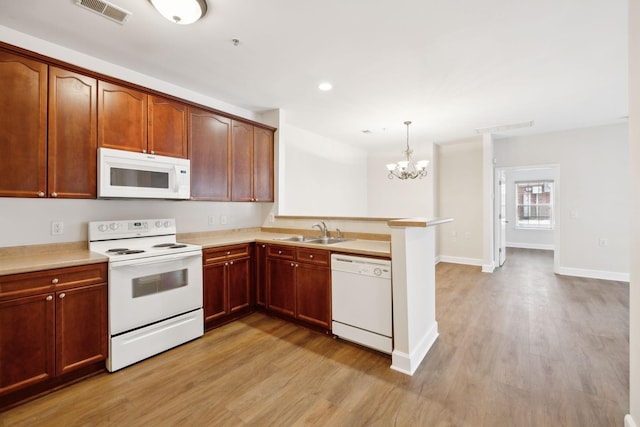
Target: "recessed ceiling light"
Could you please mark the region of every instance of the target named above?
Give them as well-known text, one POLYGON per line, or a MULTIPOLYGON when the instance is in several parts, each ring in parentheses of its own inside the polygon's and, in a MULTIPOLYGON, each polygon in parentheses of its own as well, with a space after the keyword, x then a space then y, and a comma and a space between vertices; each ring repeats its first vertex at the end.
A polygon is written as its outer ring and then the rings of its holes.
POLYGON ((323 82, 319 84, 318 89, 322 91, 328 91, 332 89, 332 84, 328 82, 323 82))

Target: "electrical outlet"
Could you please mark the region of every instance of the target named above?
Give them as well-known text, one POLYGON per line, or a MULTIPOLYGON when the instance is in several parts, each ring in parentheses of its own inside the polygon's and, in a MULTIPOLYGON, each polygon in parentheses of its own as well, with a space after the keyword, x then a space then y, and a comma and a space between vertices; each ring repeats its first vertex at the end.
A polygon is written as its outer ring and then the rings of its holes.
POLYGON ((220 218, 220 224, 222 225, 226 225, 227 223, 227 216, 225 215, 221 215, 220 218))
POLYGON ((64 223, 61 221, 52 221, 51 224, 51 235, 62 235, 64 232, 64 223))
POLYGON ((215 225, 216 225, 216 216, 214 215, 209 215, 208 218, 208 225, 212 226, 215 225))

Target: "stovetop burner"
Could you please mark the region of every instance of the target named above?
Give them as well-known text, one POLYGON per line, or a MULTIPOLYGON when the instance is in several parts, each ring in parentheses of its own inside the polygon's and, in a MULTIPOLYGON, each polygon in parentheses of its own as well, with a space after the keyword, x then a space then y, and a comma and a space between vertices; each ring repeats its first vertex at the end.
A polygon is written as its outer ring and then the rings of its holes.
POLYGON ((123 252, 129 250, 128 248, 111 248, 113 249, 109 249, 105 252, 110 253, 114 253, 123 252))
POLYGON ((145 251, 146 250, 138 249, 126 249, 122 250, 118 250, 120 251, 112 250, 106 251, 109 252, 114 253, 117 255, 128 255, 133 254, 144 253, 145 251))
POLYGON ((159 243, 161 244, 156 244, 151 247, 153 247, 155 248, 170 247, 176 244, 174 243, 159 243))

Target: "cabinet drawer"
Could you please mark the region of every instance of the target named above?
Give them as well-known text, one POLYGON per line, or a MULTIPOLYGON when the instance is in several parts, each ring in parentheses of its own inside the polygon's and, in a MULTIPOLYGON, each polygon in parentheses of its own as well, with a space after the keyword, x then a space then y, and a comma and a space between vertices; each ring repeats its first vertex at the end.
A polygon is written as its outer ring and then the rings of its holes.
POLYGON ((291 246, 283 246, 269 245, 267 248, 267 256, 270 257, 285 259, 292 260, 295 258, 295 247, 291 246))
POLYGON ((250 256, 250 244, 240 244, 242 245, 237 245, 215 248, 205 249, 203 252, 203 259, 204 264, 208 264, 224 260, 228 260, 233 259, 250 256))
POLYGON ((107 263, 99 263, 80 266, 26 273, 17 274, 4 276, 0 276, 0 300, 3 300, 45 292, 108 282, 107 281, 107 263))
POLYGON ((307 263, 318 265, 326 266, 330 266, 330 252, 325 250, 321 250, 298 247, 297 250, 297 261, 307 263))

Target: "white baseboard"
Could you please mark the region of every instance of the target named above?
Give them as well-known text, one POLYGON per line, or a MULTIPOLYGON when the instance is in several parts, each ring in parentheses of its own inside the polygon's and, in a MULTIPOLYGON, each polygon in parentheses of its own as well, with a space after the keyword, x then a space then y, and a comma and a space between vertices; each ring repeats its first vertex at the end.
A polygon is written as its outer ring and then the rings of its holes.
POLYGON ((559 267, 556 272, 557 274, 564 275, 597 279, 610 280, 617 281, 630 282, 630 277, 629 273, 611 272, 607 271, 583 269, 563 267, 559 267))
POLYGON ((624 419, 624 427, 636 427, 636 424, 630 414, 627 414, 624 419))
POLYGON ((413 351, 409 354, 394 349, 392 353, 392 362, 391 369, 411 376, 417 369, 438 337, 438 323, 434 322, 432 326, 422 338, 413 351))
POLYGON ((495 270, 495 266, 492 262, 491 264, 483 264, 482 267, 482 272, 485 273, 493 273, 495 270))
POLYGON ((553 244, 546 244, 526 243, 506 242, 506 247, 515 248, 529 249, 550 250, 554 250, 555 248, 553 244))
POLYGON ((469 265, 476 266, 483 266, 483 260, 479 259, 459 257, 443 255, 441 255, 436 258, 441 262, 445 262, 449 263, 469 265))

